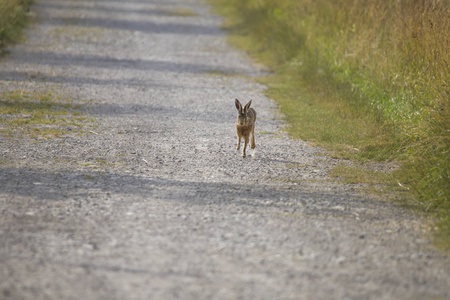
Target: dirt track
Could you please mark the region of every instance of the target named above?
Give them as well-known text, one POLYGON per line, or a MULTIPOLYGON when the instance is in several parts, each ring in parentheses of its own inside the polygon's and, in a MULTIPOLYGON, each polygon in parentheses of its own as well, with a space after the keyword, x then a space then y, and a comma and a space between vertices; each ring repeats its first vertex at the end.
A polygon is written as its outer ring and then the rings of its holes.
POLYGON ((194 0, 74 1, 36 0, 33 8, 38 20, 27 32, 27 41, 10 49, 11 54, 0 60, 0 91, 50 92, 84 103, 83 112, 95 122, 87 124, 82 135, 75 133, 52 139, 0 137, 0 299, 450 299, 450 277, 449 258, 432 249, 422 222, 410 213, 387 203, 358 195, 352 187, 333 183, 327 176, 327 171, 339 162, 329 158, 319 149, 288 138, 283 132, 275 104, 263 95, 264 88, 252 78, 265 74, 240 53, 226 45, 224 32, 220 30, 220 19, 211 15, 207 7, 194 0), (235 149, 235 97, 245 102, 251 99, 258 114, 256 129, 256 149, 244 160, 235 149))

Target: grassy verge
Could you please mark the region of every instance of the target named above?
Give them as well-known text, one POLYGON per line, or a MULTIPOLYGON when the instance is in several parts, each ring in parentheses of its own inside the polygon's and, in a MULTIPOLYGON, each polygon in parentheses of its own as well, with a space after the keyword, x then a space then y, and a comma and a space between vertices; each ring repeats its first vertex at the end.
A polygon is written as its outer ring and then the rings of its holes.
POLYGON ((3 54, 4 48, 9 44, 19 41, 22 36, 22 28, 26 26, 28 22, 29 18, 29 8, 31 4, 32 0, 0 0, 0 55, 3 54))
POLYGON ((8 138, 29 138, 39 140, 55 138, 59 138, 67 134, 82 133, 82 129, 86 123, 92 121, 81 114, 82 104, 55 95, 49 92, 29 92, 18 90, 17 91, 5 92, 0 92, 0 136, 8 138))
MULTIPOLYGON (((251 56, 271 69, 274 75, 260 80, 268 86, 267 95, 279 103, 289 125, 289 133, 292 137, 312 141, 333 152, 336 156, 351 159, 362 164, 369 161, 396 161, 401 167, 390 176, 374 176, 382 183, 409 191, 414 196, 416 209, 433 214, 439 229, 436 241, 444 248, 450 249, 450 105, 449 68, 450 58, 449 37, 450 33, 449 6, 448 1, 426 0, 403 2, 391 0, 358 1, 340 0, 334 1, 314 0, 208 0, 226 19, 226 27, 231 33, 231 40, 233 44, 247 51, 251 56)), ((337 173, 344 177, 349 173, 342 168, 337 173)), ((361 175, 351 179, 363 181, 366 175, 361 175)))

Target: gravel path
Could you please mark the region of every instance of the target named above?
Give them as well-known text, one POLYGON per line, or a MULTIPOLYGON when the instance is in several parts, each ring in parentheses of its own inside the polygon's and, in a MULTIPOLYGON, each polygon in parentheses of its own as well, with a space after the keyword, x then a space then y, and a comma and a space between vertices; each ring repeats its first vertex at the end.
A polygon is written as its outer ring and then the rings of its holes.
POLYGON ((33 8, 38 20, 28 31, 27 41, 10 49, 11 54, 0 60, 0 91, 51 92, 84 104, 84 114, 95 120, 84 127, 84 134, 75 133, 52 139, 0 137, 0 299, 450 299, 450 259, 431 247, 425 224, 409 212, 385 202, 358 195, 352 187, 333 183, 327 176, 327 171, 339 162, 328 157, 319 149, 286 137, 274 103, 263 95, 264 87, 252 79, 265 73, 243 54, 227 46, 220 22, 200 1, 188 0, 76 1, 36 0, 33 8), (244 160, 235 149, 235 97, 246 103, 251 98, 258 115, 256 126, 256 147, 244 160))

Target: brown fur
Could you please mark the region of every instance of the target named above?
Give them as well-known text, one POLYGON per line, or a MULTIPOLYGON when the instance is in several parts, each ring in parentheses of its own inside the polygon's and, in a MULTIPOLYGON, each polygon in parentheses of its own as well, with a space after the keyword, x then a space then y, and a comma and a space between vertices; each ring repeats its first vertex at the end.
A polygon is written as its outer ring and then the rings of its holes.
POLYGON ((242 157, 246 158, 246 150, 250 137, 250 133, 252 136, 251 145, 251 149, 255 149, 255 140, 254 133, 256 117, 256 111, 250 107, 252 99, 246 104, 244 108, 242 106, 240 102, 236 98, 235 103, 236 108, 238 111, 238 115, 236 121, 236 132, 238 140, 236 149, 238 150, 240 149, 241 139, 243 136, 244 140, 244 147, 242 153, 242 157))

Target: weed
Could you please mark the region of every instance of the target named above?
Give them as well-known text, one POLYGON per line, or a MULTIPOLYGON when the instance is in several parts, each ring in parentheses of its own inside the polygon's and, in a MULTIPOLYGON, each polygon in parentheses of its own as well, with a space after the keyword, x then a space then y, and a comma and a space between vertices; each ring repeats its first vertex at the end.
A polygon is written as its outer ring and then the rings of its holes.
POLYGON ((176 8, 178 9, 171 10, 169 14, 172 16, 190 17, 196 16, 198 15, 196 12, 186 8, 176 8))
POLYGON ((114 164, 112 163, 107 162, 105 159, 101 159, 99 158, 95 160, 98 165, 103 166, 114 166, 114 164))

